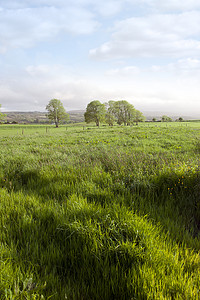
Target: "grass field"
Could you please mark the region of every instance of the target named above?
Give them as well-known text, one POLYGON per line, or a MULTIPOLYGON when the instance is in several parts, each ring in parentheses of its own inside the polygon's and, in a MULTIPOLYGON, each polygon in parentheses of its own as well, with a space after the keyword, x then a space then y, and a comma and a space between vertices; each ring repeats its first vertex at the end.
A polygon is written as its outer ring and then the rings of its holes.
POLYGON ((86 126, 79 124, 55 128, 51 126, 40 126, 0 125, 0 299, 84 299, 88 300, 103 299, 200 299, 200 136, 200 122, 145 123, 130 127, 86 126))

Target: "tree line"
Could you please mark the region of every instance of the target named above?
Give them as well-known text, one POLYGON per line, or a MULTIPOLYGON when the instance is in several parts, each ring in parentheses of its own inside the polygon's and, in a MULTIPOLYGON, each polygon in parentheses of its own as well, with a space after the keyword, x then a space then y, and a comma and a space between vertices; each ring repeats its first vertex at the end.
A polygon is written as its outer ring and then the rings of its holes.
MULTIPOLYGON (((141 111, 135 109, 133 105, 124 100, 118 101, 112 101, 112 100, 107 103, 102 103, 98 100, 94 100, 87 105, 86 111, 84 114, 85 122, 88 123, 95 122, 96 126, 100 126, 100 123, 105 122, 111 126, 113 126, 115 122, 119 125, 130 125, 134 123, 139 124, 137 123, 146 120, 141 111)), ((55 123, 56 127, 58 127, 59 123, 64 120, 69 120, 69 116, 66 112, 61 101, 57 99, 52 99, 46 107, 47 112, 48 110, 47 117, 55 123)))
POLYGON ((119 125, 126 125, 124 126, 130 125, 134 123, 138 124, 140 122, 144 121, 145 119, 144 115, 140 111, 135 109, 134 106, 125 100, 115 101, 112 100, 107 103, 103 103, 103 104, 99 101, 98 100, 94 100, 87 105, 86 111, 84 114, 85 121, 86 123, 95 122, 96 126, 100 126, 100 123, 105 122, 110 126, 113 126, 115 122, 119 125))
MULTIPOLYGON (((145 121, 145 118, 141 111, 134 108, 134 106, 125 100, 115 101, 111 100, 106 103, 102 103, 98 100, 94 100, 88 104, 84 116, 85 122, 88 123, 95 122, 96 126, 100 126, 100 123, 104 122, 111 126, 112 126, 116 123, 119 125, 123 125, 127 126, 132 124, 141 122, 145 121)), ((47 113, 46 115, 50 122, 52 122, 58 127, 60 123, 69 123, 69 114, 66 112, 62 103, 59 99, 51 99, 46 107, 47 113)), ((171 122, 172 120, 169 116, 163 115, 161 119, 162 122, 171 122)), ((6 120, 6 114, 2 114, 0 110, 0 123, 6 120)), ((180 118, 176 120, 182 122, 184 118, 180 118)), ((156 122, 156 118, 152 118, 152 122, 156 122)))

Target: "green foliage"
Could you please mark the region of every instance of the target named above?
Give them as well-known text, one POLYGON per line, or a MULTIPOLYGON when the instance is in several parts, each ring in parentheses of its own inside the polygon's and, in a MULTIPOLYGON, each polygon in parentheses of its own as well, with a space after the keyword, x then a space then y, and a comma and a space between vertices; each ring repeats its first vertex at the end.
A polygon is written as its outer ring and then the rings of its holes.
POLYGON ((115 117, 117 124, 121 125, 122 124, 126 125, 130 125, 132 122, 135 116, 135 110, 133 105, 124 100, 120 100, 122 101, 109 101, 109 104, 108 113, 113 115, 115 117))
POLYGON ((187 123, 172 122, 167 127, 161 123, 142 123, 133 127, 105 126, 98 129, 94 126, 84 128, 80 126, 61 126, 57 129, 51 125, 46 132, 46 126, 0 126, 0 200, 0 299, 75 299, 199 299, 200 277, 200 260, 199 256, 200 244, 199 225, 200 213, 199 190, 199 141, 200 123, 187 123))
POLYGON ((113 126, 116 120, 116 119, 112 110, 112 106, 110 106, 107 111, 105 117, 105 121, 109 126, 113 126))
POLYGON ((143 114, 141 114, 143 113, 138 110, 135 110, 134 120, 138 126, 139 121, 140 122, 146 121, 145 120, 145 118, 143 114))
POLYGON ((122 101, 109 101, 108 103, 108 107, 106 115, 106 123, 113 126, 114 122, 117 122, 118 125, 120 125, 124 124, 125 126, 133 123, 136 122, 136 124, 145 120, 145 118, 142 113, 138 110, 135 109, 133 105, 124 100, 120 100, 122 101))
POLYGON ((124 124, 126 126, 134 123, 139 124, 137 123, 142 122, 146 119, 145 118, 142 113, 138 110, 135 109, 133 105, 124 100, 116 101, 112 101, 112 100, 107 103, 103 104, 96 100, 89 103, 86 110, 85 114, 84 115, 86 123, 95 122, 98 127, 100 123, 100 122, 105 121, 109 126, 113 126, 116 121, 118 125, 120 125, 124 124))
POLYGON ((105 116, 106 110, 105 105, 100 103, 100 101, 96 100, 91 102, 87 105, 86 112, 84 114, 85 122, 88 123, 95 122, 96 124, 96 126, 100 126, 100 123, 105 120, 105 116))
MULTIPOLYGON (((6 114, 1 113, 1 110, 0 112, 0 123, 6 120, 6 114)), ((0 110, 1 108, 1 103, 0 105, 0 110)))
POLYGON ((162 122, 170 122, 173 120, 171 118, 165 115, 163 115, 161 119, 162 122))
POLYGON ((58 127, 60 122, 65 121, 63 122, 68 122, 69 118, 69 116, 66 112, 61 101, 57 99, 54 99, 50 100, 48 105, 46 107, 47 112, 48 110, 47 116, 49 119, 55 123, 56 127, 58 127))

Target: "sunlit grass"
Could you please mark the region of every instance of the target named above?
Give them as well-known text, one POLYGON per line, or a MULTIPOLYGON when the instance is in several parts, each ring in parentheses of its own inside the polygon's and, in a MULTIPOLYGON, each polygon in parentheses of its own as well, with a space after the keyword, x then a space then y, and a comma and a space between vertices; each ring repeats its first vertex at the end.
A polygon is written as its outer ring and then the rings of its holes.
POLYGON ((126 127, 104 127, 65 126, 57 128, 42 126, 11 126, 0 126, 0 200, 0 239, 1 243, 0 266, 0 299, 76 299, 199 299, 200 265, 199 251, 200 247, 200 214, 199 147, 200 123, 176 123, 164 124, 160 123, 126 127))

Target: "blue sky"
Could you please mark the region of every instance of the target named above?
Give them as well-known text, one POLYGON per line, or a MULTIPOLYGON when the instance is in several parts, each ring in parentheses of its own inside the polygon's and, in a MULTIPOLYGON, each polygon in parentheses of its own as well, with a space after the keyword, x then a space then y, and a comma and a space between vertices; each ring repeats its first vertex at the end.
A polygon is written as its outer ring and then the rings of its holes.
POLYGON ((87 0, 0 0, 0 102, 3 111, 44 111, 50 99, 57 98, 62 101, 67 111, 75 109, 85 109, 88 103, 93 100, 107 101, 125 99, 142 111, 152 111, 200 116, 200 0, 101 0, 97 1, 87 0))

